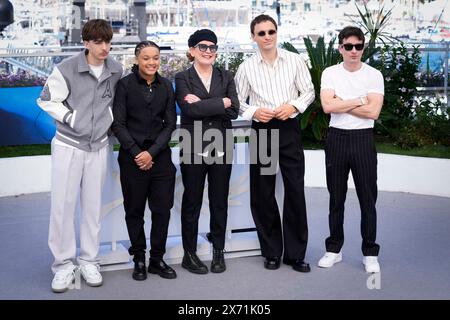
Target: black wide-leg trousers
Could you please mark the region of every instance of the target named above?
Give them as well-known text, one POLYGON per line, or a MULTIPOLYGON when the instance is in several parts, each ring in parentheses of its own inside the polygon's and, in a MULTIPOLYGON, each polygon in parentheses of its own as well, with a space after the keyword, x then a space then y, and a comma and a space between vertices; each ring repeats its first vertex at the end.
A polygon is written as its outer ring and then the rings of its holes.
POLYGON ((280 257, 284 254, 285 259, 298 259, 303 260, 305 256, 308 238, 308 231, 304 189, 304 157, 299 121, 295 118, 284 121, 273 119, 267 123, 253 122, 252 127, 253 131, 250 141, 251 156, 250 173, 250 198, 251 210, 257 231, 261 249, 262 257, 280 257), (278 163, 281 170, 284 187, 284 200, 282 222, 275 195, 276 173, 268 174, 263 169, 272 166, 258 156, 261 151, 270 155, 275 155, 278 150, 278 160, 274 156, 274 160, 278 163), (278 132, 278 141, 272 146, 275 131, 278 132), (263 143, 266 138, 268 143, 263 143))

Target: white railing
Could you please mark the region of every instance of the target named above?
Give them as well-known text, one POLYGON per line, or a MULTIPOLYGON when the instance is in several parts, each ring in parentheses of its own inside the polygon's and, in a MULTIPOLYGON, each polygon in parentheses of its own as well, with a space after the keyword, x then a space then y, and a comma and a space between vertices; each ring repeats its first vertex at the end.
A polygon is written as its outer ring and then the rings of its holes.
MULTIPOLYGON (((48 47, 31 47, 15 48, 9 47, 0 51, 0 62, 4 61, 15 67, 40 76, 48 76, 56 63, 60 61, 57 57, 61 58, 74 55, 85 47, 81 46, 70 46, 66 47, 50 46, 48 47)), ((442 72, 443 82, 443 86, 435 86, 419 87, 418 90, 422 92, 442 92, 447 99, 447 106, 450 107, 450 90, 448 80, 449 76, 450 42, 434 43, 419 43, 411 42, 406 44, 410 50, 413 50, 413 46, 419 46, 418 50, 422 53, 442 52, 444 57, 442 72), (426 45, 431 45, 436 46, 430 48, 426 45)), ((220 47, 218 53, 223 55, 225 63, 225 68, 228 69, 231 56, 235 53, 247 53, 251 54, 255 51, 254 44, 225 44, 220 47)), ((132 58, 134 51, 134 45, 114 45, 110 54, 122 60, 126 58, 132 58)), ((172 49, 164 49, 164 45, 160 54, 165 55, 173 54, 183 56, 188 47, 179 46, 172 49)), ((303 42, 291 42, 300 53, 306 53, 306 49, 303 42)))

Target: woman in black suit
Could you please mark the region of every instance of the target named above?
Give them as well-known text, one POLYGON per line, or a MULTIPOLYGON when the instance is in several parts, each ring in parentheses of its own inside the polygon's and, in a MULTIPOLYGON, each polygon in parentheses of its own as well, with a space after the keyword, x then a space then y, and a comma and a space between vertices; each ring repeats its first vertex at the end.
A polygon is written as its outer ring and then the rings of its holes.
POLYGON ((191 35, 188 42, 189 48, 188 57, 193 63, 192 67, 175 75, 176 89, 176 99, 181 110, 181 129, 185 129, 190 135, 190 139, 184 139, 181 143, 181 170, 184 189, 181 212, 182 236, 184 251, 182 266, 191 272, 199 274, 204 274, 208 272, 208 267, 196 256, 199 217, 203 199, 203 194, 206 176, 208 176, 208 192, 210 215, 210 239, 213 245, 213 258, 211 264, 211 271, 217 273, 225 271, 226 267, 223 254, 227 219, 229 184, 233 155, 233 141, 231 120, 238 118, 239 103, 233 77, 230 72, 213 66, 216 58, 217 46, 217 37, 211 30, 203 29, 197 31, 191 35), (204 142, 202 138, 205 133, 205 140, 213 140, 204 142))
POLYGON ((132 277, 136 280, 145 280, 147 276, 145 261, 146 247, 146 238, 144 228, 144 213, 147 200, 151 213, 152 224, 150 238, 150 256, 148 272, 158 274, 163 278, 170 279, 176 278, 176 272, 163 261, 167 237, 170 214, 170 210, 173 205, 175 178, 176 169, 171 159, 171 151, 168 144, 172 133, 176 127, 176 117, 175 98, 171 82, 167 79, 160 76, 157 71, 160 65, 160 49, 153 41, 142 41, 135 47, 135 55, 137 63, 133 67, 131 73, 120 80, 117 86, 113 108, 114 119, 112 129, 121 144, 118 158, 120 169, 120 178, 124 200, 125 218, 130 239, 131 245, 129 252, 133 257, 135 265, 132 277))

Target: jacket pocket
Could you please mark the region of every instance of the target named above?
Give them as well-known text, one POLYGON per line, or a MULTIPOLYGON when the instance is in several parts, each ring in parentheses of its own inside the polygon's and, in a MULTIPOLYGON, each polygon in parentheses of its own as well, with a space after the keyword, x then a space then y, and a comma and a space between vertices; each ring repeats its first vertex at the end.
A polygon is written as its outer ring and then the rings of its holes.
POLYGON ((77 110, 73 110, 73 116, 71 117, 69 125, 77 136, 84 135, 89 131, 86 130, 88 130, 86 126, 86 113, 81 112, 79 115, 77 110))
POLYGON ((77 114, 77 110, 73 110, 72 116, 70 120, 69 126, 73 129, 76 129, 74 128, 77 114))
POLYGON ((114 121, 114 119, 111 107, 109 106, 108 105, 108 110, 112 121, 114 121))

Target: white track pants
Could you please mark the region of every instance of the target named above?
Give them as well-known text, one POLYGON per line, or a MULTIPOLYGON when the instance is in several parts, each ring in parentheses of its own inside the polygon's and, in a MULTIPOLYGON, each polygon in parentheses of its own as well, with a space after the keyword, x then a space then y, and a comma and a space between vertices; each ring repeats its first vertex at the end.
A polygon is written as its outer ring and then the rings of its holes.
POLYGON ((55 145, 52 140, 52 171, 51 194, 51 206, 49 232, 49 247, 55 259, 51 269, 54 273, 73 264, 76 258, 79 265, 88 264, 98 264, 99 238, 101 226, 102 190, 106 174, 108 146, 94 152, 87 152, 79 149, 55 145), (75 212, 78 196, 80 195, 81 218, 80 223, 80 256, 76 257, 75 212))

